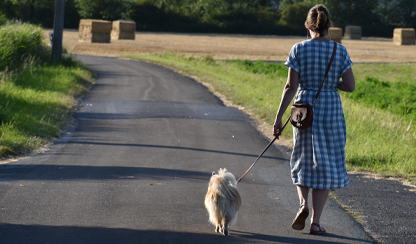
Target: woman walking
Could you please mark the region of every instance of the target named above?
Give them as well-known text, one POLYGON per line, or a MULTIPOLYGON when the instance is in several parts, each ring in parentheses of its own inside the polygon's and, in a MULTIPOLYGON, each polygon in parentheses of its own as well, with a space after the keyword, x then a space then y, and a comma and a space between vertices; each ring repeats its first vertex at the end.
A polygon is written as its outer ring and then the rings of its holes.
MULTIPOLYGON (((355 79, 351 68, 352 64, 346 48, 342 45, 338 44, 332 64, 320 94, 313 108, 313 122, 311 126, 303 130, 293 127, 293 136, 294 146, 290 162, 292 179, 297 188, 300 204, 300 208, 291 227, 296 230, 304 230, 306 219, 309 215, 308 194, 312 188, 312 213, 310 229, 310 234, 322 234, 327 232, 320 224, 320 218, 330 190, 344 187, 350 184, 346 169, 345 160, 346 126, 341 101, 337 89, 348 92, 355 91, 355 79)), ((296 94, 295 102, 306 102, 311 106, 323 79, 334 48, 335 42, 326 38, 331 23, 329 13, 324 5, 316 5, 309 10, 305 26, 311 35, 311 39, 294 45, 285 64, 289 69, 287 83, 284 89, 280 106, 277 113, 272 135, 276 136, 282 127, 282 118, 285 111, 296 94)))

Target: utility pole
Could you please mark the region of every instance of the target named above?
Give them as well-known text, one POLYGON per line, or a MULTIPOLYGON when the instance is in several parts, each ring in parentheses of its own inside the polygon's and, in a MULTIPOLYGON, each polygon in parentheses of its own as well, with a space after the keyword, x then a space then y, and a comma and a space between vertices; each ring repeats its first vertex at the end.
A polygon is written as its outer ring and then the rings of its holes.
POLYGON ((62 54, 62 44, 63 34, 64 20, 65 4, 65 0, 55 0, 55 4, 54 23, 53 33, 52 48, 52 59, 58 62, 61 60, 62 54))

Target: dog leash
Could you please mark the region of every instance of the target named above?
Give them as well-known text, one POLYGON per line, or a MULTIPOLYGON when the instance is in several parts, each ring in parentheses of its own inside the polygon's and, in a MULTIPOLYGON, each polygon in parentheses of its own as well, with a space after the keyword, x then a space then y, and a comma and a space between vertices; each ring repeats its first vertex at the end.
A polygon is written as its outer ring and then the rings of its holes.
POLYGON ((286 126, 288 123, 290 119, 290 116, 289 119, 285 122, 284 126, 280 129, 278 134, 275 137, 267 146, 257 158, 255 161, 249 168, 237 181, 238 182, 240 182, 241 181, 243 177, 245 177, 248 172, 250 171, 260 158, 267 150, 275 141, 281 134, 283 130, 286 126))

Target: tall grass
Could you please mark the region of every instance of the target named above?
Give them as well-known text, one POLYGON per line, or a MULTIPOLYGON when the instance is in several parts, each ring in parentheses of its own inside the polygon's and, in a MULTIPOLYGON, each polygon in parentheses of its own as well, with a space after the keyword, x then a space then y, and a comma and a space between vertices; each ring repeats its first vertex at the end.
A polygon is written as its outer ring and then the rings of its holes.
MULTIPOLYGON (((403 116, 386 111, 376 106, 368 106, 348 98, 345 93, 341 93, 347 126, 346 162, 349 170, 362 170, 376 172, 382 175, 402 176, 416 183, 416 127, 411 119, 406 120, 403 116)), ((250 64, 243 61, 235 62, 213 61, 210 56, 198 57, 190 57, 182 55, 166 54, 153 56, 142 56, 129 55, 124 57, 158 63, 178 70, 187 75, 198 76, 202 81, 210 83, 216 91, 223 94, 235 104, 253 114, 256 118, 269 124, 271 129, 281 98, 281 94, 287 78, 287 70, 282 69, 282 64, 275 64, 263 69, 267 72, 261 72, 260 63, 250 64), (277 67, 275 71, 271 71, 273 65, 277 67)), ((287 127, 282 137, 292 138, 292 127, 287 127)), ((289 116, 287 110, 285 116, 289 116)))
POLYGON ((4 25, 0 27, 0 72, 6 68, 13 69, 20 66, 29 59, 37 58, 40 59, 46 59, 46 54, 45 47, 42 42, 43 37, 43 33, 42 29, 38 26, 25 23, 15 22, 9 22, 4 25))
POLYGON ((76 97, 85 92, 92 80, 92 74, 90 70, 76 62, 69 57, 64 57, 60 63, 50 62, 50 50, 42 42, 42 29, 35 25, 16 22, 10 22, 0 28, 0 72, 0 93, 0 158, 9 155, 16 155, 27 152, 40 147, 54 137, 58 136, 70 119, 72 109, 76 103, 76 97))

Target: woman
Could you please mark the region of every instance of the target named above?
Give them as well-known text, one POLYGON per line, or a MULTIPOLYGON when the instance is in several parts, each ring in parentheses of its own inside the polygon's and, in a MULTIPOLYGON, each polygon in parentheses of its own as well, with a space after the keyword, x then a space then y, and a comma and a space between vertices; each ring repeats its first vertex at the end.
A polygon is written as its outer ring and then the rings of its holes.
MULTIPOLYGON (((290 162, 292 179, 297 188, 300 204, 300 209, 292 224, 292 228, 298 230, 304 229, 306 219, 309 215, 308 196, 310 189, 312 189, 312 212, 310 234, 322 234, 327 232, 320 224, 320 218, 330 190, 347 186, 349 181, 345 165, 346 126, 341 101, 337 89, 348 92, 355 91, 355 79, 351 68, 352 64, 346 48, 338 43, 334 59, 320 94, 313 109, 313 124, 305 130, 293 129, 294 146, 290 162)), ((310 9, 305 24, 312 38, 294 45, 285 64, 289 68, 287 84, 284 89, 280 106, 276 118, 272 134, 276 136, 282 127, 282 116, 296 94, 295 102, 306 102, 311 105, 316 94, 322 82, 334 48, 334 42, 326 38, 331 23, 328 11, 324 5, 316 5, 310 9)))

